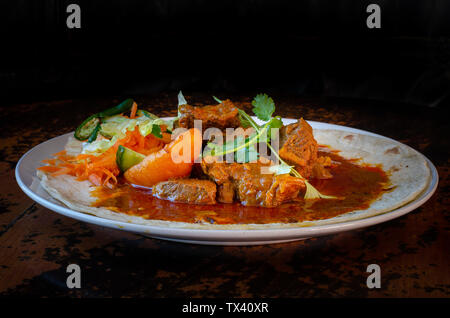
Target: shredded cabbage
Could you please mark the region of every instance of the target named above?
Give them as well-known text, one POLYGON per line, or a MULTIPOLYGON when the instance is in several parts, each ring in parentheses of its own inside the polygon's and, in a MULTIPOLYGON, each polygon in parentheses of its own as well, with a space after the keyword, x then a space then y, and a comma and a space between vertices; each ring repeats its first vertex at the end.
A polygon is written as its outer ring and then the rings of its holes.
POLYGON ((150 118, 147 116, 143 115, 133 119, 127 118, 120 115, 116 115, 105 119, 101 125, 100 134, 101 136, 91 143, 84 143, 82 153, 87 154, 100 155, 114 145, 116 141, 125 137, 128 130, 129 131, 133 131, 138 127, 139 131, 144 137, 152 133, 161 139, 160 131, 159 126, 168 124, 163 119, 157 118, 150 118), (154 131, 159 132, 159 135, 154 131))
POLYGON ((154 124, 159 126, 165 124, 164 120, 158 118, 153 120, 149 118, 146 119, 148 120, 144 120, 139 123, 139 131, 141 134, 141 135, 145 137, 151 133, 152 133, 154 124))
POLYGON ((90 143, 86 143, 88 142, 83 143, 83 149, 81 153, 84 154, 90 154, 98 156, 106 151, 115 144, 118 139, 119 139, 118 136, 114 136, 111 140, 104 138, 98 139, 90 143))

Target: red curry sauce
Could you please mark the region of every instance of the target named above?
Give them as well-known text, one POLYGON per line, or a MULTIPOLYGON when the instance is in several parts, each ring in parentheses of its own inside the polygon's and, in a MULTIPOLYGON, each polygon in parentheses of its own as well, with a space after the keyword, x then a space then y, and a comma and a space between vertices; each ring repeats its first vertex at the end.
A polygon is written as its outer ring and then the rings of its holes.
POLYGON ((358 165, 355 160, 345 159, 334 152, 319 152, 319 156, 328 155, 335 163, 330 171, 334 177, 330 179, 310 181, 321 193, 336 196, 340 199, 327 199, 287 203, 274 208, 267 208, 248 206, 244 206, 237 202, 231 204, 197 205, 171 202, 153 197, 150 189, 136 188, 128 184, 121 182, 119 186, 113 189, 100 187, 93 193, 98 199, 93 206, 104 207, 115 211, 150 219, 193 223, 198 222, 205 222, 219 224, 241 224, 288 223, 331 218, 351 211, 368 208, 373 201, 383 193, 391 190, 387 174, 378 166, 358 165))

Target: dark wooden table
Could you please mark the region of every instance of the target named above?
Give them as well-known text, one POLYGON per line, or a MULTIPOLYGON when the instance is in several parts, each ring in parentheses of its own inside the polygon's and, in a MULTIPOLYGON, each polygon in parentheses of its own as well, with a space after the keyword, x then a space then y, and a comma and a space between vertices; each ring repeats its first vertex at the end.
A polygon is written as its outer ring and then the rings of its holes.
MULTIPOLYGON (((296 298, 321 297, 450 297, 450 234, 449 123, 442 109, 426 109, 405 105, 395 105, 364 101, 276 98, 278 115, 332 123, 363 129, 390 137, 409 145, 426 155, 437 167, 441 179, 437 191, 427 203, 407 215, 385 223, 359 230, 283 244, 243 247, 227 247, 192 245, 147 238, 137 235, 77 221, 48 210, 35 203, 22 192, 15 181, 14 170, 16 163, 27 150, 50 138, 72 131, 86 115, 110 107, 123 98, 107 97, 1 106, 0 191, 0 296, 150 297, 291 297, 296 298), (72 263, 80 265, 82 277, 81 289, 67 289, 67 266, 72 263), (381 269, 381 289, 369 289, 366 285, 368 264, 378 264, 381 269)), ((176 94, 134 98, 157 115, 176 115, 176 94)), ((213 101, 204 94, 186 98, 200 104, 213 101)), ((250 97, 233 96, 242 106, 249 108, 250 97)))

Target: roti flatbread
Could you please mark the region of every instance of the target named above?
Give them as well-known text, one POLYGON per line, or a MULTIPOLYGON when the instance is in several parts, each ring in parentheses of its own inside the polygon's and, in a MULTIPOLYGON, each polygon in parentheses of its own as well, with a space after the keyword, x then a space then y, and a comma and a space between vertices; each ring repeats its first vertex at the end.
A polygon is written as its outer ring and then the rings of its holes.
MULTIPOLYGON (((267 229, 290 228, 331 224, 366 218, 392 211, 412 201, 425 190, 431 179, 431 171, 423 157, 415 150, 398 142, 380 137, 337 130, 320 130, 316 129, 313 134, 319 144, 329 146, 335 150, 340 150, 339 154, 345 158, 359 159, 359 163, 363 163, 381 166, 388 174, 393 191, 384 193, 372 203, 368 209, 362 210, 357 210, 327 219, 294 223, 244 224, 230 224, 190 223, 145 219, 145 218, 112 211, 102 207, 94 207, 90 206, 97 200, 90 192, 96 188, 88 181, 77 181, 74 176, 62 175, 54 177, 39 171, 36 173, 41 180, 41 186, 53 197, 73 210, 117 221, 143 225, 177 228, 226 230, 231 229, 267 229)), ((70 154, 77 154, 81 149, 81 143, 73 138, 70 138, 66 146, 66 151, 70 154)))

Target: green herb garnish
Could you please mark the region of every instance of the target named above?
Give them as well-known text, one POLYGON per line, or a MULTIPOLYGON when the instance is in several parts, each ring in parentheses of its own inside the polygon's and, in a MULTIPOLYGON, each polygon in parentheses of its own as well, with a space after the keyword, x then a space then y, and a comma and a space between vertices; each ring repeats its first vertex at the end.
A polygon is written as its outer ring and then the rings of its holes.
POLYGON ((253 111, 257 118, 263 121, 268 121, 270 120, 272 115, 275 110, 275 104, 272 98, 270 97, 266 94, 259 94, 253 99, 252 104, 254 106, 253 111))
POLYGON ((152 129, 151 134, 158 138, 162 138, 163 136, 161 131, 161 127, 158 125, 154 124, 152 127, 152 129))
POLYGON ((214 100, 220 104, 222 103, 222 101, 216 97, 214 96, 212 96, 214 100))
MULTIPOLYGON (((295 177, 302 179, 305 182, 306 190, 304 197, 306 199, 333 199, 337 197, 322 194, 303 177, 294 167, 289 165, 284 161, 270 144, 270 132, 271 128, 281 128, 283 124, 280 116, 271 117, 275 110, 275 102, 266 94, 259 94, 252 100, 253 111, 257 118, 265 122, 263 125, 259 125, 244 111, 240 109, 238 111, 241 124, 244 128, 252 127, 255 129, 255 133, 248 140, 246 146, 254 144, 258 142, 265 142, 271 151, 277 158, 281 164, 270 167, 269 169, 276 174, 290 174, 295 177)), ((229 149, 225 152, 238 151, 242 148, 237 147, 233 149, 229 149)))

